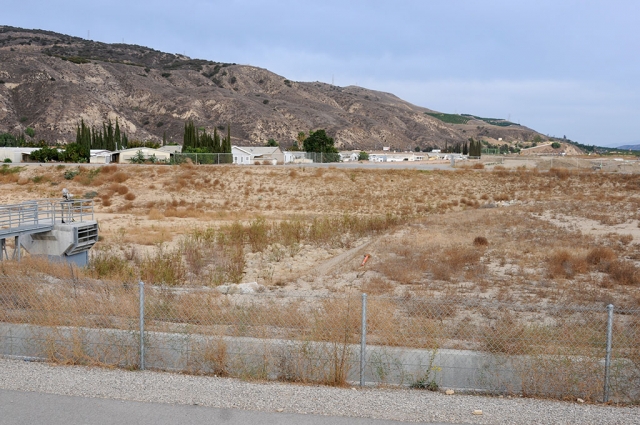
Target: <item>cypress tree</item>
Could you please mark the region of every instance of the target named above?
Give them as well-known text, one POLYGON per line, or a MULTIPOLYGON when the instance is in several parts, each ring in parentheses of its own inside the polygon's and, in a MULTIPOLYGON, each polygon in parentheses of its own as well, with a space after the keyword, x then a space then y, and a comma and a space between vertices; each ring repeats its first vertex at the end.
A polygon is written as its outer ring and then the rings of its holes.
POLYGON ((217 128, 214 127, 213 141, 213 145, 212 152, 215 153, 219 153, 223 150, 222 149, 220 141, 220 137, 218 133, 217 132, 217 128))
POLYGON ((121 134, 118 121, 118 118, 116 118, 115 130, 114 139, 115 144, 115 148, 114 150, 120 149, 121 143, 121 134))
POLYGON ((107 149, 111 151, 112 151, 116 150, 114 132, 113 125, 110 119, 108 120, 107 129, 107 133, 106 137, 107 149))
POLYGON ((227 136, 225 140, 224 151, 224 153, 231 153, 231 143, 230 128, 230 124, 228 124, 227 127, 227 136))
MULTIPOLYGON (((81 143, 81 134, 80 125, 77 125, 76 130, 76 143, 79 144, 81 143)), ((82 125, 84 125, 83 120, 84 119, 81 119, 82 125)))
POLYGON ((185 150, 188 146, 188 139, 187 141, 188 135, 188 125, 186 121, 184 125, 183 140, 183 148, 185 148, 185 150))

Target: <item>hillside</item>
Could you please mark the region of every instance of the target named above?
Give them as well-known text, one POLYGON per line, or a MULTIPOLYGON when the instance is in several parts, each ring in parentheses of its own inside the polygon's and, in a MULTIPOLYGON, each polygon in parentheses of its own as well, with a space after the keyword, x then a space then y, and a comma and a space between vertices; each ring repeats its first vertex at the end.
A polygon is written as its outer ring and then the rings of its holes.
POLYGON ((106 44, 46 31, 0 26, 0 133, 22 134, 29 127, 36 133, 27 141, 67 142, 75 139, 75 128, 81 118, 90 125, 100 126, 107 119, 117 119, 132 140, 161 140, 165 133, 168 141, 181 142, 185 120, 192 119, 197 126, 209 129, 231 127, 233 144, 263 145, 271 137, 286 147, 292 145, 299 131, 323 128, 336 140, 336 145, 343 148, 373 149, 388 146, 396 150, 431 147, 442 147, 475 138, 507 142, 532 140, 538 133, 528 128, 503 120, 464 115, 439 114, 434 111, 408 103, 391 94, 353 86, 341 87, 319 82, 294 82, 262 68, 194 59, 181 55, 160 52, 143 46, 123 44, 106 44))

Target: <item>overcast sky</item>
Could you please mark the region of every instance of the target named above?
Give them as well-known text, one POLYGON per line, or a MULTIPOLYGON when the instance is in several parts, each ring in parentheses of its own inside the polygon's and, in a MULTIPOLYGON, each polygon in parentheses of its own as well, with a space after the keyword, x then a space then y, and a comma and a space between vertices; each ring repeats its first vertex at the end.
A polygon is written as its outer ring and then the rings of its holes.
POLYGON ((509 119, 551 136, 566 137, 584 144, 607 146, 640 143, 640 0, 579 1, 559 0, 464 1, 448 0, 326 0, 320 1, 270 0, 228 0, 224 1, 162 0, 139 2, 135 0, 22 0, 7 2, 1 7, 0 24, 49 30, 108 43, 122 42, 146 46, 165 52, 185 54, 193 58, 260 66, 295 81, 320 81, 341 86, 355 85, 393 93, 412 103, 439 111, 509 119))

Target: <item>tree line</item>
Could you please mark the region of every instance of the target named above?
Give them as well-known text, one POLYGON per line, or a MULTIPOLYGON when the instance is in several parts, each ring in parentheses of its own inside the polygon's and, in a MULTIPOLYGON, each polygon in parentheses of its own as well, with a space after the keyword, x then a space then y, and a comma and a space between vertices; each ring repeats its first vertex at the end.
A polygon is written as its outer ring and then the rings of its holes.
POLYGON ((183 141, 182 153, 231 153, 231 144, 230 125, 227 125, 227 133, 225 137, 221 138, 215 126, 214 129, 213 134, 209 133, 203 128, 197 128, 191 119, 185 123, 183 141))

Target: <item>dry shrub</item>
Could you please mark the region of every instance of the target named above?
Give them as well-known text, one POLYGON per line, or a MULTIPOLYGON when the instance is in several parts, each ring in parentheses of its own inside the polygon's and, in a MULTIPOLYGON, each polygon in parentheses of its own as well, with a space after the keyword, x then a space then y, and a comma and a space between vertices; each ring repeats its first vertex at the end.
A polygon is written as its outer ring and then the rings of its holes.
POLYGON ((116 172, 118 168, 116 164, 110 164, 112 165, 108 165, 101 167, 101 172, 107 174, 115 173, 116 172))
POLYGON ((133 193, 129 192, 124 196, 125 200, 131 201, 136 199, 136 197, 133 193))
POLYGON ((110 190, 121 195, 123 195, 127 194, 129 190, 127 186, 120 184, 119 184, 114 183, 109 186, 109 190, 110 190))
POLYGON ((308 229, 306 223, 300 219, 296 218, 291 220, 282 221, 273 225, 274 240, 287 247, 302 243, 307 236, 308 229))
POLYGON ((476 246, 488 246, 489 243, 488 242, 487 238, 482 236, 477 236, 473 241, 473 245, 476 246))
POLYGON ((89 263, 88 268, 93 276, 100 278, 105 278, 118 279, 127 282, 132 281, 135 276, 135 272, 130 262, 108 247, 107 249, 95 249, 91 251, 92 254, 89 263))
POLYGON ((158 245, 156 249, 155 253, 146 256, 139 265, 140 277, 143 281, 155 284, 161 284, 173 286, 184 283, 186 271, 183 264, 181 252, 177 250, 166 249, 163 245, 158 245))
POLYGON ((368 279, 364 281, 361 288, 362 292, 367 294, 374 295, 380 295, 392 292, 394 288, 393 284, 381 277, 376 276, 368 279))
POLYGON ((548 272, 551 277, 556 277, 571 278, 578 274, 586 273, 588 269, 588 264, 586 259, 582 256, 574 255, 566 249, 560 249, 553 252, 547 261, 548 265, 548 272))
POLYGON ((559 179, 562 180, 566 180, 571 176, 571 172, 568 169, 564 168, 557 168, 553 167, 555 168, 550 168, 549 173, 549 175, 554 176, 559 179))
POLYGON ((389 255, 372 265, 372 269, 382 274, 391 280, 403 284, 414 284, 419 282, 423 278, 423 274, 428 270, 429 264, 424 252, 416 246, 412 244, 402 244, 398 243, 388 245, 388 250, 391 255, 389 255))
POLYGON ((621 285, 636 286, 640 283, 640 270, 633 262, 626 260, 615 260, 610 265, 608 271, 612 279, 617 283, 621 285))
POLYGON ((100 198, 102 202, 102 206, 107 207, 111 206, 112 204, 111 200, 109 195, 102 195, 100 198))
POLYGON ((403 328, 401 321, 403 320, 398 313, 398 306, 394 298, 370 296, 367 300, 367 337, 370 342, 374 344, 379 344, 401 346, 405 343, 402 334, 398 331, 403 328))
POLYGON ((629 245, 633 240, 633 235, 629 234, 625 234, 627 235, 620 235, 619 240, 622 245, 629 245))
POLYGON ((524 326, 515 320, 512 313, 506 312, 491 326, 486 326, 484 330, 480 333, 481 339, 481 349, 491 353, 500 353, 512 355, 521 355, 529 352, 528 344, 530 343, 525 336, 526 331, 524 326))
POLYGON ((485 168, 484 164, 480 163, 476 163, 471 166, 472 169, 483 169, 485 168))
POLYGON ((596 247, 591 249, 587 255, 586 258, 587 263, 597 267, 599 271, 605 272, 609 269, 610 264, 617 260, 617 255, 615 251, 610 248, 606 247, 596 247))
POLYGON ((111 177, 111 181, 118 183, 122 183, 125 182, 129 178, 128 174, 123 171, 116 171, 111 177))
POLYGON ((20 176, 17 180, 17 184, 20 185, 25 185, 31 182, 32 181, 28 178, 24 176, 20 176))
POLYGON ((479 263, 482 253, 478 250, 468 246, 455 245, 446 248, 441 252, 431 264, 431 270, 434 279, 448 281, 454 276, 459 274, 466 269, 479 263))
POLYGON ((25 256, 19 261, 4 261, 0 262, 2 276, 13 276, 26 277, 42 275, 43 274, 63 279, 74 277, 82 276, 82 269, 71 268, 67 263, 52 262, 45 256, 25 256))
POLYGON ((413 297, 406 302, 407 314, 411 317, 422 317, 435 320, 442 320, 445 318, 455 317, 457 310, 456 305, 450 300, 442 300, 414 298, 413 297))
POLYGON ((229 359, 227 353, 227 343, 220 335, 219 337, 207 338, 204 342, 198 343, 193 343, 190 347, 191 352, 188 358, 187 369, 190 373, 199 374, 210 374, 223 377, 229 376, 229 359))

